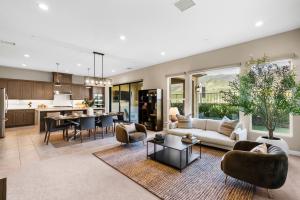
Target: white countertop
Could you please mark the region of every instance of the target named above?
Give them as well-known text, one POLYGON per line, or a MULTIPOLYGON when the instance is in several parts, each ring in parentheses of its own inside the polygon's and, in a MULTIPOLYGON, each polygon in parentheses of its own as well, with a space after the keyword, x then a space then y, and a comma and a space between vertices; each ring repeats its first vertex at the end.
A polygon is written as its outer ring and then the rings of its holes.
MULTIPOLYGON (((51 111, 65 111, 80 110, 87 110, 87 108, 73 107, 53 107, 49 108, 37 108, 36 110, 40 112, 51 111)), ((99 110, 104 110, 104 108, 94 108, 92 109, 99 110)))

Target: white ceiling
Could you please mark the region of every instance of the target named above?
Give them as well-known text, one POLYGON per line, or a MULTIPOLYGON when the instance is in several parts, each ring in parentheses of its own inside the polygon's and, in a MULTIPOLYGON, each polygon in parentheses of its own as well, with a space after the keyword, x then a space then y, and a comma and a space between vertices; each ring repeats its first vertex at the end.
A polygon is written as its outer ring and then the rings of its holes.
MULTIPOLYGON (((173 4, 177 0, 47 0, 0 0, 0 40, 5 40, 15 42, 17 46, 11 46, 0 44, 0 65, 47 71, 56 71, 55 62, 61 63, 60 71, 86 76, 88 67, 92 67, 93 63, 92 51, 98 51, 106 54, 104 61, 105 69, 105 77, 126 72, 128 67, 135 69, 144 67, 231 45, 290 30, 300 27, 300 0, 194 0, 197 5, 182 13, 173 4), (46 3, 49 7, 49 11, 42 11, 37 7, 38 2, 46 3), (253 24, 262 19, 265 24, 258 28, 253 24), (128 39, 121 42, 120 35, 125 35, 128 39), (25 58, 23 54, 29 54, 31 58, 25 58), (161 51, 165 51, 165 56, 161 56, 161 51), (22 64, 28 65, 24 68, 22 64), (78 62, 82 66, 77 66, 78 62)), ((100 74, 100 62, 95 73, 100 74)))

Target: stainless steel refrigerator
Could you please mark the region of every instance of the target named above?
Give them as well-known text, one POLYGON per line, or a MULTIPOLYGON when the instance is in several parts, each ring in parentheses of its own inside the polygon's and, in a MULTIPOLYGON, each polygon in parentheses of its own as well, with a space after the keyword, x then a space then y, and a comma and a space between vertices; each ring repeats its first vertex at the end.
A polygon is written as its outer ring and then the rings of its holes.
POLYGON ((8 104, 8 99, 7 94, 5 88, 0 88, 0 138, 6 137, 5 136, 5 126, 6 116, 5 116, 7 112, 8 104))

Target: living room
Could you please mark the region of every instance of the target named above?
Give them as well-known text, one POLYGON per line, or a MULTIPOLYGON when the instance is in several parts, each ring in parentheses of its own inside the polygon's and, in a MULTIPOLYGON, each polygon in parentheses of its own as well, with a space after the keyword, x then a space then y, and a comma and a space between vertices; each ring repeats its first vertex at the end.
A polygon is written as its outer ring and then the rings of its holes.
POLYGON ((299 125, 300 71, 300 16, 298 10, 300 4, 297 0, 279 1, 236 1, 224 2, 201 0, 134 1, 130 2, 112 1, 108 2, 34 1, 27 2, 12 0, 0 2, 0 83, 1 93, 0 115, 1 119, 0 146, 0 199, 299 199, 300 145, 299 125))

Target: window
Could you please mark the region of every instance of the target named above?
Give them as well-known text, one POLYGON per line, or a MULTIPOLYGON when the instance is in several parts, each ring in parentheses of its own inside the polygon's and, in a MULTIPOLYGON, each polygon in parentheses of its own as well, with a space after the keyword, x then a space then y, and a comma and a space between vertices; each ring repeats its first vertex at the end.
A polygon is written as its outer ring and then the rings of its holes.
POLYGON ((241 71, 239 67, 228 67, 228 68, 203 71, 203 72, 192 75, 193 95, 193 116, 196 118, 222 119, 225 116, 232 119, 239 119, 239 108, 228 105, 223 99, 222 96, 221 91, 225 91, 229 89, 229 82, 235 79, 237 74, 241 71))
MULTIPOLYGON (((291 136, 290 123, 291 115, 287 114, 286 114, 277 125, 275 129, 274 133, 278 135, 291 136)), ((268 131, 267 130, 261 117, 256 115, 251 116, 250 129, 251 130, 255 132, 258 132, 267 134, 268 131)), ((292 65, 290 60, 281 60, 274 62, 279 66, 290 66, 290 69, 292 69, 292 65)))
POLYGON ((138 122, 138 91, 142 89, 143 82, 135 82, 134 83, 130 83, 118 85, 114 85, 110 90, 110 111, 113 112, 124 112, 124 119, 125 121, 138 122))
POLYGON ((170 90, 169 88, 170 94, 170 107, 177 107, 180 114, 183 115, 184 115, 184 107, 185 89, 185 81, 184 77, 178 76, 180 77, 174 77, 170 78, 170 90))

